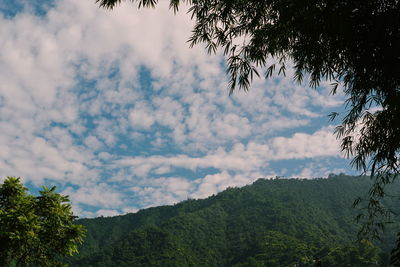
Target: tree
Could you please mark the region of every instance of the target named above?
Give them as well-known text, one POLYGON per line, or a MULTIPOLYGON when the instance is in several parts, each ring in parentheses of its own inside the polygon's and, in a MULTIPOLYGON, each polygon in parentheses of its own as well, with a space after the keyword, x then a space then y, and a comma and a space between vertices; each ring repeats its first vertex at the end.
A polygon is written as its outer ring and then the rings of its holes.
POLYGON ((82 243, 85 231, 84 226, 74 224, 74 221, 77 217, 72 214, 68 197, 55 192, 56 187, 48 188, 43 185, 43 190, 39 191, 40 195, 35 197, 27 193, 27 188, 21 183, 20 178, 8 177, 0 186, 0 266, 18 266, 30 264, 41 266, 62 266, 63 264, 57 260, 57 257, 71 255, 77 252, 77 244, 82 243))
POLYGON ((331 250, 326 256, 322 258, 322 262, 324 266, 339 267, 345 266, 360 267, 371 267, 382 266, 379 257, 379 249, 367 240, 361 240, 357 245, 357 247, 353 246, 349 246, 343 245, 331 250))
MULTIPOLYGON (((367 214, 363 214, 365 220, 362 232, 377 235, 389 213, 380 202, 385 194, 385 187, 399 176, 400 125, 400 0, 394 0, 289 0, 170 0, 170 7, 176 12, 181 3, 187 3, 195 25, 189 39, 191 46, 204 42, 209 53, 215 53, 219 47, 227 57, 227 71, 230 77, 230 94, 237 88, 248 90, 254 76, 260 76, 260 72, 264 70, 264 76, 268 78, 277 70, 279 74, 284 74, 288 64, 294 67, 294 80, 299 83, 308 77, 310 86, 316 88, 322 80, 332 81, 332 95, 341 85, 347 98, 346 103, 347 111, 336 131, 337 137, 341 139, 341 149, 349 157, 353 157, 352 164, 356 169, 371 174, 374 183, 369 192, 367 203, 367 214), (375 113, 369 109, 375 107, 375 113)), ((95 0, 103 7, 110 9, 119 4, 122 0, 95 0)), ((139 7, 154 7, 158 0, 130 0, 137 3, 139 7)), ((334 119, 339 113, 332 113, 330 118, 334 119)))
POLYGON ((313 258, 316 248, 309 244, 292 236, 290 236, 278 231, 267 231, 257 243, 257 250, 258 250, 252 258, 253 262, 248 262, 251 267, 253 263, 258 262, 263 263, 263 266, 312 266, 313 258))

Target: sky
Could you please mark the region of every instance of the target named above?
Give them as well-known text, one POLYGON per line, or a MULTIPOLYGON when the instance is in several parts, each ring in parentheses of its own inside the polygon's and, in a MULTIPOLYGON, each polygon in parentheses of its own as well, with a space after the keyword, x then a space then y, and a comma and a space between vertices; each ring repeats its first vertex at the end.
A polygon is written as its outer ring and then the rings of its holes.
POLYGON ((250 184, 259 178, 284 177, 307 178, 326 177, 331 173, 356 174, 339 150, 339 143, 333 133, 336 122, 330 122, 328 116, 333 111, 343 112, 344 94, 330 95, 330 81, 325 81, 316 89, 309 88, 307 82, 300 85, 293 82, 292 70, 288 70, 286 77, 276 75, 267 80, 255 79, 249 92, 237 91, 229 95, 225 62, 221 52, 210 56, 201 45, 190 48, 188 42, 193 24, 184 6, 175 16, 168 8, 168 1, 161 0, 156 9, 137 9, 137 5, 127 2, 111 11, 102 9, 91 0, 18 0, 14 1, 0 0, 0 147, 0 179, 10 176, 20 177, 33 194, 43 185, 56 186, 59 193, 69 195, 75 214, 81 217, 112 216, 154 206, 173 204, 183 200, 204 198, 228 188, 250 184))

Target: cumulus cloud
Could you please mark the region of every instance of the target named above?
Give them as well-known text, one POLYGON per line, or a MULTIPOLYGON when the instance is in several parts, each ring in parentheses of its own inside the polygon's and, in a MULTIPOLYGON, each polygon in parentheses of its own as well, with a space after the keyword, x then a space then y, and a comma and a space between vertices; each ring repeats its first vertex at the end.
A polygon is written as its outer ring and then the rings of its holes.
POLYGON ((305 158, 309 158, 325 156, 340 156, 339 146, 339 142, 333 134, 333 126, 328 128, 322 129, 312 134, 300 133, 295 133, 292 137, 288 138, 283 137, 279 137, 272 139, 271 145, 274 152, 274 159, 282 159, 305 158))
POLYGON ((165 156, 157 155, 146 157, 125 157, 114 161, 114 167, 131 167, 134 173, 138 171, 138 176, 146 176, 152 171, 159 173, 160 168, 167 170, 171 167, 176 167, 194 170, 202 168, 213 168, 225 171, 238 171, 242 172, 249 171, 254 171, 267 166, 270 161, 294 159, 300 159, 320 157, 339 157, 338 142, 332 132, 332 127, 319 130, 313 134, 297 133, 290 137, 279 137, 273 138, 265 143, 260 143, 250 142, 246 145, 238 143, 229 150, 224 150, 222 147, 201 157, 191 157, 184 154, 173 156, 165 156))
POLYGON ((150 110, 146 105, 142 103, 137 103, 139 104, 135 104, 135 108, 130 112, 129 118, 131 122, 134 129, 145 130, 149 130, 154 123, 155 120, 152 115, 150 110))
POLYGON ((105 183, 101 183, 95 186, 91 185, 87 186, 83 186, 76 190, 70 187, 65 188, 62 193, 69 196, 74 203, 79 204, 79 203, 94 206, 98 206, 106 208, 115 208, 120 207, 123 203, 122 197, 121 193, 117 191, 105 183))
POLYGON ((120 214, 121 213, 117 210, 107 209, 99 209, 96 213, 96 217, 101 216, 106 217, 110 217, 115 216, 120 214))
POLYGON ((158 8, 138 10, 132 3, 125 3, 111 12, 100 8, 90 1, 56 1, 44 15, 37 15, 28 9, 14 17, 0 16, 0 49, 0 154, 0 176, 18 175, 38 187, 45 182, 56 183, 64 193, 69 195, 78 214, 84 216, 110 216, 119 212, 134 211, 142 207, 172 203, 190 197, 204 197, 230 186, 244 185, 257 178, 277 171, 270 168, 271 162, 290 159, 310 159, 339 156, 337 142, 331 134, 332 129, 319 124, 307 131, 299 130, 305 126, 312 125, 322 114, 339 105, 342 96, 331 98, 327 84, 316 90, 293 84, 291 78, 277 77, 267 81, 261 80, 255 81, 250 92, 239 91, 228 97, 223 57, 219 54, 209 56, 200 45, 189 50, 187 41, 193 24, 184 9, 176 15, 169 11, 167 1, 160 1, 158 8), (189 176, 180 174, 183 169, 189 176))

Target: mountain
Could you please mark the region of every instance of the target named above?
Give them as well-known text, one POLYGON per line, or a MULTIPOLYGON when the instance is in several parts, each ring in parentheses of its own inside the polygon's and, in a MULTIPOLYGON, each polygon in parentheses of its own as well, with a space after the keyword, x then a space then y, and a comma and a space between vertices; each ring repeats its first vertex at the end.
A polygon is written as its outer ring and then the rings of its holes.
MULTIPOLYGON (((366 194, 371 184, 369 177, 354 177, 340 174, 318 179, 259 179, 251 185, 240 188, 231 188, 205 199, 187 200, 172 206, 164 206, 145 209, 133 214, 106 218, 82 219, 76 222, 86 226, 88 231, 85 243, 80 247, 78 255, 64 260, 71 266, 234 266, 314 266, 315 261, 321 261, 322 266, 382 266, 386 265, 388 255, 395 242, 395 234, 399 227, 399 222, 391 224, 383 236, 383 242, 371 243, 367 241, 357 242, 356 236, 360 226, 355 222, 355 216, 361 211, 351 208, 355 198, 366 194)), ((395 198, 386 200, 385 204, 393 207, 398 206, 395 198)), ((391 192, 399 192, 400 185, 396 183, 391 186, 391 192)))

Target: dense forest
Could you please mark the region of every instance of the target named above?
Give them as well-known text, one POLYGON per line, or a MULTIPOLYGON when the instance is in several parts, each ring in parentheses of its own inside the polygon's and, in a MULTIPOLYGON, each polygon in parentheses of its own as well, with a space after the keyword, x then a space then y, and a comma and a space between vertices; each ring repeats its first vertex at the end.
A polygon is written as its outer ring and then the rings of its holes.
MULTIPOLYGON (((343 175, 331 175, 326 179, 260 179, 251 185, 240 188, 230 188, 206 199, 184 201, 175 205, 144 209, 136 213, 113 217, 77 220, 77 223, 85 225, 88 229, 86 240, 79 250, 79 254, 64 261, 71 266, 244 266, 313 266, 320 261, 322 266, 387 266, 388 256, 395 241, 395 233, 399 226, 398 222, 389 224, 381 242, 357 241, 356 237, 359 226, 355 221, 355 217, 361 210, 352 208, 352 204, 357 196, 364 197, 371 185, 369 177, 355 177, 343 175)), ((393 208, 398 198, 393 197, 386 200, 385 204, 393 208)), ((400 188, 397 183, 390 188, 394 192, 400 188)))

